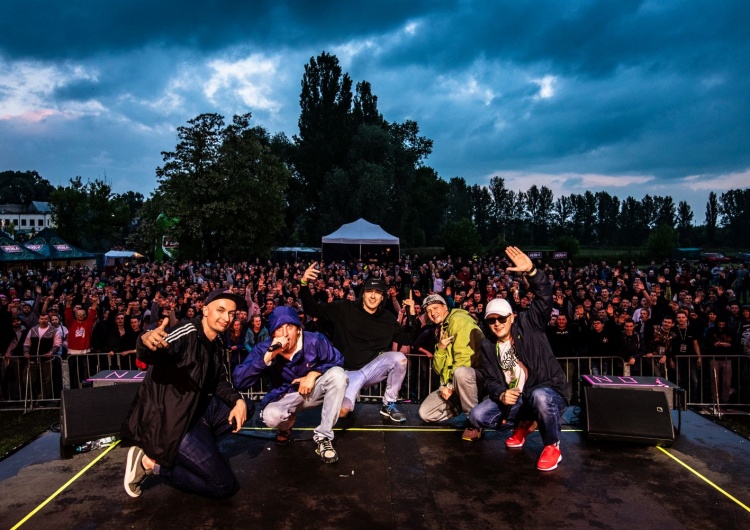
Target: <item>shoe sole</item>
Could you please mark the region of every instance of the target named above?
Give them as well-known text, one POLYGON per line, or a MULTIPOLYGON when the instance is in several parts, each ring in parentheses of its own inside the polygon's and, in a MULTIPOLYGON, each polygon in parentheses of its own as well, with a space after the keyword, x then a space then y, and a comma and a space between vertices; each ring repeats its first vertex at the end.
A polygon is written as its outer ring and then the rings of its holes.
POLYGON ((509 448, 522 448, 525 444, 525 440, 523 443, 517 444, 513 443, 509 444, 506 440, 506 447, 509 448))
POLYGON ((126 493, 131 497, 135 498, 139 497, 141 493, 140 491, 136 492, 132 491, 129 484, 135 479, 135 473, 138 462, 138 457, 141 456, 142 451, 136 446, 131 446, 128 452, 126 463, 126 469, 123 483, 126 493), (138 455, 134 454, 137 452, 139 453, 138 455))
POLYGON ((554 466, 549 468, 540 468, 538 465, 537 469, 543 472, 551 471, 557 468, 562 459, 562 458, 561 454, 554 466))
POLYGON ((382 411, 380 411, 381 416, 385 417, 389 419, 393 422, 398 423, 406 422, 406 418, 405 417, 400 419, 393 418, 389 413, 382 411))

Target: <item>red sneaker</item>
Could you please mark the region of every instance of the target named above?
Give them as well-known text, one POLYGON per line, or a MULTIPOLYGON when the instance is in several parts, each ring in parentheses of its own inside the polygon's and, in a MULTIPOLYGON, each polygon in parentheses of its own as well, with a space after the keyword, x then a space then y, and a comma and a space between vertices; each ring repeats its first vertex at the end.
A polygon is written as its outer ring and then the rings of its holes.
POLYGON ((506 440, 506 447, 511 448, 521 448, 524 444, 527 436, 536 429, 537 425, 536 421, 532 422, 525 421, 523 422, 519 422, 519 426, 514 430, 512 436, 506 440))
POLYGON ((560 451, 557 444, 552 444, 544 447, 543 451, 537 463, 537 468, 541 471, 550 471, 556 469, 562 458, 560 451))

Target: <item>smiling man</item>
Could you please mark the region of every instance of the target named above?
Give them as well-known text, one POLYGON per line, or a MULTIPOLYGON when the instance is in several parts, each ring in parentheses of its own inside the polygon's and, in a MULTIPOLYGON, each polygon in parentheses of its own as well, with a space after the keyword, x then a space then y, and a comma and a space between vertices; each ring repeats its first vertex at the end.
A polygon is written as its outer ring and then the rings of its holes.
POLYGON ((476 429, 494 428, 507 422, 515 426, 512 436, 505 441, 508 448, 522 448, 526 438, 538 425, 544 446, 536 467, 542 471, 552 471, 562 459, 559 447, 562 416, 570 401, 570 387, 559 363, 554 356, 545 332, 552 308, 552 286, 546 274, 536 270, 527 255, 515 247, 507 247, 506 254, 515 265, 506 270, 524 274, 534 297, 527 311, 515 317, 507 300, 495 298, 488 305, 484 320, 492 335, 482 344, 482 370, 484 385, 489 397, 472 410, 469 419, 476 429))
POLYGON ((156 329, 143 333, 137 343, 137 358, 149 365, 148 372, 142 383, 129 414, 123 425, 122 438, 133 445, 128 452, 124 481, 125 492, 132 497, 140 497, 142 482, 151 475, 157 475, 180 489, 215 498, 229 497, 237 489, 236 478, 217 448, 217 440, 230 432, 238 432, 247 418, 248 410, 244 400, 229 381, 221 337, 233 320, 237 307, 244 304, 244 300, 232 292, 218 289, 209 293, 200 316, 166 332, 167 319, 156 329))
MULTIPOLYGON (((481 345, 484 339, 483 333, 470 313, 462 309, 448 309, 445 299, 437 294, 430 294, 423 302, 423 308, 428 318, 438 329, 437 343, 432 361, 433 370, 440 376, 440 388, 428 395, 420 407, 419 412, 420 418, 426 422, 435 422, 449 419, 464 412, 467 416, 476 405, 481 394, 482 380, 479 370, 481 345)), ((476 438, 478 433, 473 427, 468 426, 463 435, 463 439, 470 441, 476 438)))
POLYGON ((306 313, 331 325, 333 329, 331 341, 344 357, 344 365, 349 381, 340 412, 341 417, 347 416, 353 409, 357 396, 362 389, 386 380, 386 388, 383 396, 380 414, 392 422, 405 422, 406 418, 397 408, 398 393, 406 373, 407 360, 403 353, 393 350, 392 344, 411 344, 412 338, 407 329, 414 329, 414 301, 406 298, 403 303, 409 307, 406 329, 399 324, 394 315, 385 310, 386 283, 380 278, 370 275, 365 282, 359 297, 354 302, 347 299, 326 303, 317 303, 307 286, 310 281, 315 281, 320 272, 314 262, 302 275, 300 296, 306 313))

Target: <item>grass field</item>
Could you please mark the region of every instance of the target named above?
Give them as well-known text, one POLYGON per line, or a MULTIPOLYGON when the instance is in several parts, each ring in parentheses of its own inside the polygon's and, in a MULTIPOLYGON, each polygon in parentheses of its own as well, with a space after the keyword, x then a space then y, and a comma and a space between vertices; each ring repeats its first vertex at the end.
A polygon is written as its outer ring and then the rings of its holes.
POLYGON ((4 458, 18 448, 22 446, 48 430, 54 424, 59 422, 60 414, 58 409, 44 409, 26 413, 15 411, 4 411, 0 412, 0 424, 2 427, 0 437, 0 459, 4 458))

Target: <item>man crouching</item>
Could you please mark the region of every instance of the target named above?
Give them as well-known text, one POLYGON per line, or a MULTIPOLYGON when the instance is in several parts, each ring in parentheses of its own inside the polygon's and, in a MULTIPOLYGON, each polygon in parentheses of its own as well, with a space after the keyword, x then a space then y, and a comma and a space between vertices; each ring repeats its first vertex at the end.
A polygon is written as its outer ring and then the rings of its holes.
POLYGON ((321 422, 314 432, 317 453, 325 463, 335 463, 339 458, 332 444, 334 425, 338 419, 348 380, 343 367, 343 357, 322 334, 302 331, 302 325, 295 309, 283 305, 274 309, 269 318, 269 329, 272 339, 258 344, 241 364, 234 369, 233 376, 235 385, 241 389, 249 388, 265 373, 270 379, 271 389, 261 401, 261 417, 268 427, 277 429, 276 444, 285 445, 290 441, 297 411, 317 406, 322 403, 321 422))

